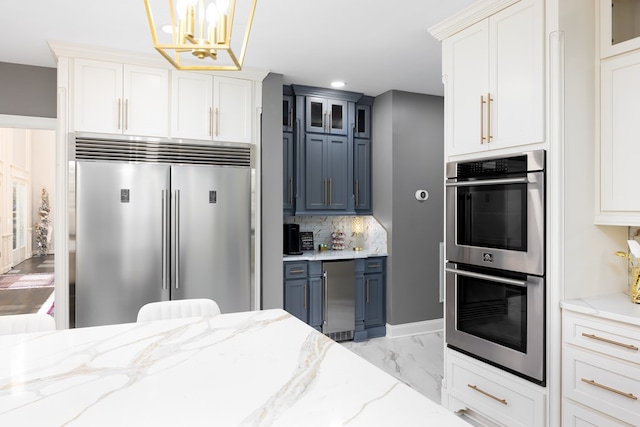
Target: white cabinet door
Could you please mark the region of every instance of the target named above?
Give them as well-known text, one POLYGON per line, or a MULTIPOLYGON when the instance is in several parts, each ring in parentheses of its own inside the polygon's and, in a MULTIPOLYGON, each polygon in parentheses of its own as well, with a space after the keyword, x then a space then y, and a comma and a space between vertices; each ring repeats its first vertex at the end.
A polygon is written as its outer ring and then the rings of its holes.
POLYGON ((488 92, 489 61, 488 42, 488 21, 484 20, 443 41, 443 47, 446 79, 445 92, 446 111, 445 118, 447 149, 446 155, 450 156, 483 150, 487 145, 484 128, 484 113, 486 109, 483 102, 488 92))
POLYGON ((169 133, 169 87, 168 70, 140 66, 124 65, 124 81, 123 96, 124 100, 123 119, 123 133, 131 135, 167 137, 169 133))
POLYGON ((214 141, 252 143, 252 117, 253 81, 233 78, 219 77, 215 76, 213 83, 214 134, 213 137, 214 141))
POLYGON ((600 148, 601 177, 600 184, 600 213, 605 216, 610 213, 614 218, 607 223, 615 223, 615 215, 625 215, 620 220, 621 225, 640 225, 640 199, 636 195, 640 178, 637 160, 640 156, 640 145, 637 140, 640 133, 640 70, 640 50, 634 53, 618 56, 601 62, 601 125, 600 148))
POLYGON ((493 149, 544 142, 544 27, 542 2, 538 0, 523 0, 455 34, 443 42, 444 73, 446 77, 446 133, 447 157, 493 149))
POLYGON ((213 78, 209 75, 187 72, 172 72, 171 134, 172 138, 183 138, 203 140, 211 140, 213 135, 213 78))
POLYGON ((74 130, 99 133, 156 136, 168 136, 168 71, 149 67, 133 66, 115 63, 81 59, 75 59, 74 64, 74 130))
POLYGON ((122 120, 122 110, 123 106, 122 91, 123 68, 122 64, 81 59, 76 59, 74 62, 73 111, 75 131, 81 131, 118 134, 122 132, 123 125, 122 120))
POLYGON ((490 148, 512 147, 544 141, 544 27, 541 3, 537 1, 522 1, 489 18, 490 49, 490 91, 492 99, 489 118, 491 135, 490 148))

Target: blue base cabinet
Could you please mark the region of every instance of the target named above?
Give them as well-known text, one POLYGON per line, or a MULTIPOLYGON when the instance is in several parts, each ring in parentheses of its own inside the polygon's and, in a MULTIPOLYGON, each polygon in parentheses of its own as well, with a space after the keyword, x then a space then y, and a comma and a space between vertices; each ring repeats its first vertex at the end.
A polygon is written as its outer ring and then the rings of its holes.
POLYGON ((354 335, 354 341, 361 341, 371 338, 386 336, 386 257, 372 257, 356 261, 356 332, 354 335))

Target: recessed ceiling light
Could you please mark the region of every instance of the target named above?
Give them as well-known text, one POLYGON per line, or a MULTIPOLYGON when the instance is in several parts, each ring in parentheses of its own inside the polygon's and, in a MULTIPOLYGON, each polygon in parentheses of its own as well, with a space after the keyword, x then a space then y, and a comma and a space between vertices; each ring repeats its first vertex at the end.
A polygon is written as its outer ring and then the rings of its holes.
POLYGON ((331 86, 335 88, 341 88, 345 86, 346 84, 345 82, 341 81, 335 81, 331 83, 331 86))

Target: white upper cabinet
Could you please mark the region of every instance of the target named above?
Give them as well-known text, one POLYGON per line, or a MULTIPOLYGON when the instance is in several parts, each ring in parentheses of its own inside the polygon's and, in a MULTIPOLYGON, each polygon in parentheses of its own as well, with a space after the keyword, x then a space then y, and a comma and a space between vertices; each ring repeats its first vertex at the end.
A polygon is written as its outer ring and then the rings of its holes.
POLYGON ((494 149, 544 142, 544 27, 542 2, 538 0, 523 0, 486 18, 443 40, 443 66, 445 78, 445 119, 447 155, 452 156, 494 149))
POLYGON ((79 131, 114 134, 156 136, 163 137, 168 136, 169 108, 169 89, 168 70, 132 65, 83 59, 75 59, 74 64, 73 106, 74 112, 74 130, 79 131))
POLYGON ((640 177, 637 161, 640 156, 640 145, 638 141, 640 133, 640 122, 638 114, 640 110, 640 50, 601 61, 601 99, 600 118, 601 122, 600 147, 600 206, 596 218, 596 224, 640 225, 640 197, 638 197, 638 185, 640 177))
POLYGON ((190 72, 177 72, 172 72, 172 101, 171 105, 172 115, 171 137, 226 142, 237 142, 252 143, 252 127, 253 82, 248 80, 215 76, 190 72))
POLYGON ((600 0, 600 47, 601 59, 640 48, 640 1, 636 0, 600 0))

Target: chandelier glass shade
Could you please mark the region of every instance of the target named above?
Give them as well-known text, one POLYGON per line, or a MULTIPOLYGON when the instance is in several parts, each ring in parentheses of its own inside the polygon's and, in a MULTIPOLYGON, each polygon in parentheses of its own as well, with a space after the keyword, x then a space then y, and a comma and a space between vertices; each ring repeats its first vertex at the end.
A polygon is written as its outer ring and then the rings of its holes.
POLYGON ((144 0, 154 48, 178 70, 207 70, 236 71, 242 68, 257 0, 144 0))

